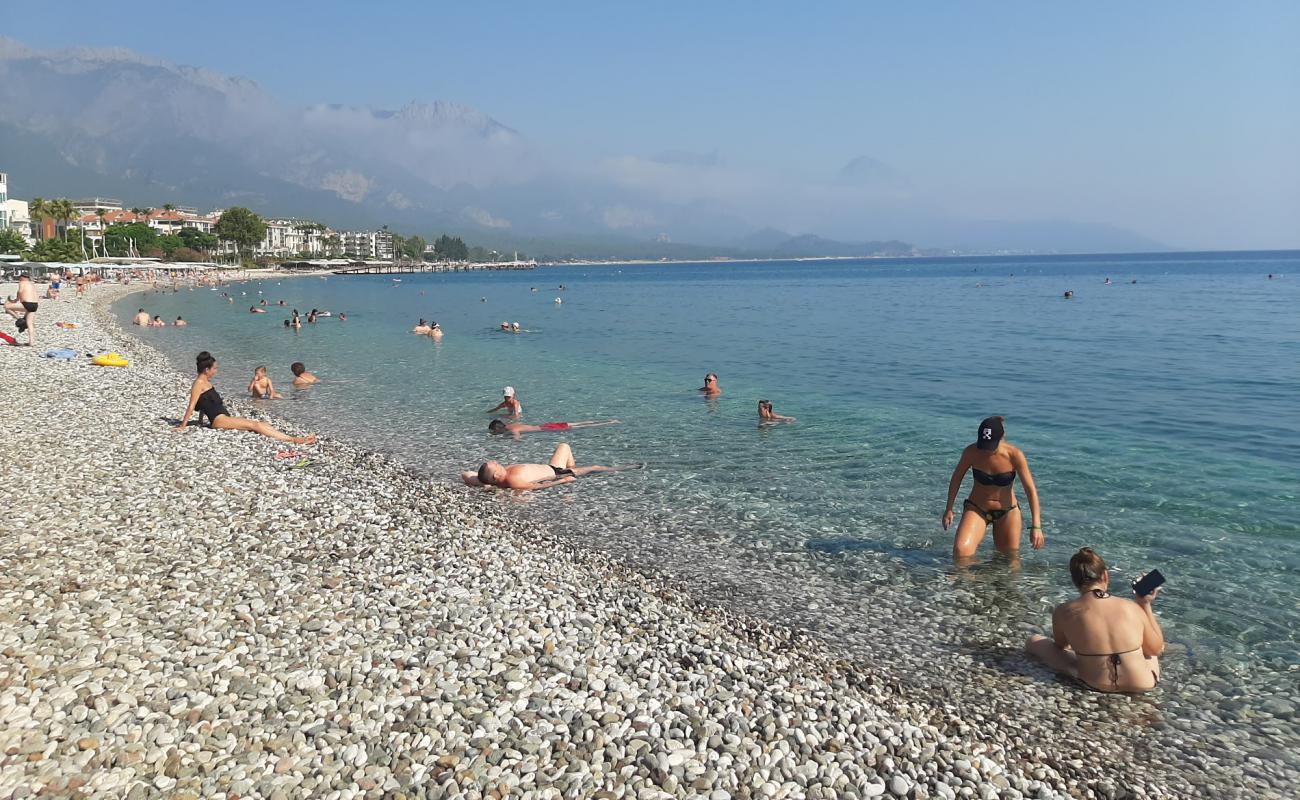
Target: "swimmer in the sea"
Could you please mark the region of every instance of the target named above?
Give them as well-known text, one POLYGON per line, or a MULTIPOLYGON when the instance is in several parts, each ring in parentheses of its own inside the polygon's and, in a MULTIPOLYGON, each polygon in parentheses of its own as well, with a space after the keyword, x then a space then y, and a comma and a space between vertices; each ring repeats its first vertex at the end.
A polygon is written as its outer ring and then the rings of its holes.
POLYGON ((249 385, 249 392, 251 397, 262 399, 281 399, 282 395, 274 390, 272 381, 269 377, 265 366, 259 366, 255 369, 255 373, 249 385))
POLYGON ((425 319, 421 318, 412 331, 414 334, 425 335, 430 332, 430 327, 425 319))
POLYGON ((640 468, 637 464, 613 466, 577 466, 570 446, 566 443, 559 443, 548 464, 524 464, 504 465, 494 460, 487 461, 476 470, 462 472, 461 479, 467 485, 523 491, 543 489, 571 482, 584 475, 601 472, 615 472, 640 468))
POLYGON ((515 440, 521 439, 521 434, 531 432, 544 432, 563 431, 594 427, 606 426, 620 423, 618 419, 595 421, 561 422, 546 423, 539 425, 532 425, 520 423, 509 423, 501 419, 494 419, 489 424, 488 431, 495 435, 511 434, 515 440))
POLYGON ((714 397, 723 393, 718 383, 718 378, 716 374, 711 372, 706 375, 704 381, 704 386, 700 387, 699 391, 707 397, 714 397))
POLYGON ((1072 299, 1074 296, 1074 292, 1071 290, 1066 290, 1062 296, 1066 299, 1072 299))
POLYGON ((187 327, 188 323, 180 316, 178 316, 173 324, 175 328, 176 327, 187 327))
POLYGON ((132 319, 132 324, 136 326, 149 326, 150 318, 142 307, 132 319))
POLYGON ((306 370, 305 365, 301 362, 293 362, 290 369, 294 376, 293 385, 300 387, 315 384, 319 382, 318 377, 306 370))
POLYGON ((794 417, 776 414, 770 401, 761 398, 758 402, 758 409, 760 424, 764 424, 796 421, 794 417))
POLYGON ((517 334, 522 332, 521 326, 519 322, 516 321, 511 324, 511 332, 517 334))
POLYGON ((265 309, 254 306, 250 306, 249 313, 267 313, 265 309))
POLYGON ((499 328, 501 331, 510 332, 510 323, 507 321, 501 321, 499 328))
POLYGON ((428 335, 434 339, 440 339, 443 337, 444 333, 439 324, 435 320, 429 326, 428 335))

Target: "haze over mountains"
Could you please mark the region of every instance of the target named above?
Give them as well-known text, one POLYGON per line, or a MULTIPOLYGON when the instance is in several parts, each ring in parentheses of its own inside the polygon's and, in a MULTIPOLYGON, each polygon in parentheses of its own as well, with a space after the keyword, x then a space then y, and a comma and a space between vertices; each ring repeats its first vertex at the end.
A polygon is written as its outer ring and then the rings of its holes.
POLYGON ((384 224, 407 233, 453 232, 487 245, 583 255, 627 255, 630 247, 649 255, 862 255, 925 248, 1062 252, 1158 250, 1164 246, 1123 228, 1058 220, 1008 222, 954 218, 921 202, 906 176, 867 155, 852 157, 835 175, 766 176, 728 164, 725 154, 673 152, 576 162, 554 158, 527 138, 527 119, 504 124, 473 108, 442 102, 413 102, 395 111, 339 105, 293 106, 269 95, 252 80, 159 61, 125 50, 38 51, 0 36, 0 166, 9 173, 12 197, 114 195, 130 205, 172 203, 204 207, 247 206, 264 213, 313 218, 337 227, 373 227, 384 224))

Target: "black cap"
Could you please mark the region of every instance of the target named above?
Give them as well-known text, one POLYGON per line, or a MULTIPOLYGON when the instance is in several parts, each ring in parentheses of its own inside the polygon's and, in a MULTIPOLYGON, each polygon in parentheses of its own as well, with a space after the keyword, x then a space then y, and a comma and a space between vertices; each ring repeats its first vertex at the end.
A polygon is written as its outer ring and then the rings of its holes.
POLYGON ((995 450, 1004 436, 1003 416, 994 416, 985 419, 980 423, 977 433, 976 446, 982 450, 995 450))

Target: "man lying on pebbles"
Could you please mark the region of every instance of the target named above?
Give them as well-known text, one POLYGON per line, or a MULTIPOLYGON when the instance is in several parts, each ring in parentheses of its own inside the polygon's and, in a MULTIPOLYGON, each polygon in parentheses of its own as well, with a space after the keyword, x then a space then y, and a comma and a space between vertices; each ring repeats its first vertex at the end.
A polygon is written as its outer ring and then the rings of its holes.
POLYGON ((577 466, 570 447, 567 443, 559 443, 548 464, 516 464, 507 466, 493 460, 483 463, 477 471, 464 471, 461 476, 466 485, 523 491, 542 489, 570 482, 583 475, 601 472, 615 472, 641 468, 640 464, 609 466, 596 465, 581 467, 577 466))

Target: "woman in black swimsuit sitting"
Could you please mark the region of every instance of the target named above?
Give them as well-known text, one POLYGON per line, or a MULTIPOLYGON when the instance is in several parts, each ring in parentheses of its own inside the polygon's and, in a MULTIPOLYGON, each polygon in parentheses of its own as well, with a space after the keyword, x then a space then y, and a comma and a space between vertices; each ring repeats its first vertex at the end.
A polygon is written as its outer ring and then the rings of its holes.
POLYGON ((972 471, 974 480, 970 494, 963 504, 963 513, 957 528, 953 547, 954 557, 959 560, 973 558, 989 526, 993 525, 995 545, 998 551, 1012 553, 1019 550, 1022 526, 1022 515, 1015 496, 1013 484, 1017 476, 1021 478, 1032 515, 1031 542, 1034 549, 1040 549, 1044 542, 1036 487, 1025 456, 1020 449, 1004 441, 1004 420, 1000 415, 982 420, 978 429, 976 442, 966 447, 951 477, 945 511, 941 520, 945 531, 952 525, 954 503, 967 471, 972 471))
POLYGON ((218 363, 208 351, 202 351, 196 358, 197 376, 191 387, 188 404, 177 431, 185 431, 195 411, 200 412, 200 422, 206 416, 211 428, 220 429, 250 431, 281 441, 296 444, 314 444, 318 438, 313 434, 303 437, 290 436, 264 422, 232 416, 211 381, 217 370, 218 363))

